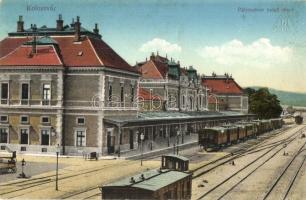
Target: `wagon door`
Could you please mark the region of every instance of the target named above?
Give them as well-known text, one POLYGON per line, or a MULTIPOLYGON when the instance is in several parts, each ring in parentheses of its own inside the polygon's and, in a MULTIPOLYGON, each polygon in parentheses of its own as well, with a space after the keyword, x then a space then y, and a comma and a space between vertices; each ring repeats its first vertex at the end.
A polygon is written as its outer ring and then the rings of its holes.
POLYGON ((226 143, 231 143, 231 133, 230 129, 226 129, 226 136, 227 140, 226 138, 226 143))

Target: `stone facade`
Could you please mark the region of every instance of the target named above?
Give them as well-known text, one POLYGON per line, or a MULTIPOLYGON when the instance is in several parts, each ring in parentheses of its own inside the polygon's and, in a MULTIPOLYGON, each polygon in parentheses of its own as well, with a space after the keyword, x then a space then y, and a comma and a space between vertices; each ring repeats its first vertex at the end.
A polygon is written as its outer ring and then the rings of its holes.
MULTIPOLYGON (((94 151, 101 155, 106 154, 107 136, 107 128, 104 123, 104 117, 121 116, 137 117, 138 107, 137 100, 139 73, 128 64, 103 41, 96 26, 93 32, 88 31, 82 27, 78 16, 75 24, 61 28, 49 28, 47 33, 43 28, 38 28, 33 24, 29 30, 19 26, 19 31, 10 33, 8 37, 1 41, 0 60, 0 118, 0 142, 1 150, 7 148, 22 153, 53 153, 60 150, 62 154, 80 155, 94 151), (13 53, 18 51, 18 57, 13 53)), ((23 19, 20 17, 18 22, 23 19)))
POLYGON ((166 58, 152 53, 150 60, 136 64, 142 74, 142 76, 139 84, 141 88, 150 92, 150 96, 154 96, 156 98, 147 99, 146 103, 151 100, 152 106, 147 106, 140 109, 144 111, 162 111, 160 110, 169 111, 203 111, 208 109, 207 98, 207 91, 206 87, 202 85, 200 77, 195 69, 191 66, 187 69, 180 66, 180 63, 173 60, 169 60, 166 58))

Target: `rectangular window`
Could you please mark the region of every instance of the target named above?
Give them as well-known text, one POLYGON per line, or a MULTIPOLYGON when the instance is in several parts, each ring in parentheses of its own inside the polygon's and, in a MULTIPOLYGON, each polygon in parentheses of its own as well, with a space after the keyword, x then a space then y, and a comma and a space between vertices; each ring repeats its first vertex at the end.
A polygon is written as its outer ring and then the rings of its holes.
MULTIPOLYGON (((120 102, 123 103, 124 101, 124 88, 123 84, 121 84, 120 97, 120 102)), ((123 106, 122 104, 121 106, 123 106)))
POLYGON ((8 103, 9 93, 9 87, 8 83, 1 83, 1 91, 0 89, 1 95, 1 104, 6 104, 8 103))
POLYGON ((0 123, 7 123, 8 121, 8 116, 6 115, 1 115, 0 118, 0 123))
POLYGON ((86 145, 86 135, 84 130, 77 130, 76 133, 76 146, 81 147, 87 146, 86 145))
POLYGON ((83 117, 78 117, 77 120, 77 125, 85 125, 85 118, 83 117))
POLYGON ((27 83, 22 83, 21 88, 21 104, 23 105, 27 105, 29 102, 29 84, 27 83))
POLYGON ((41 117, 41 123, 45 124, 49 124, 50 122, 50 118, 48 117, 41 117))
POLYGON ((50 137, 50 130, 46 129, 42 129, 44 130, 41 130, 41 145, 49 145, 50 137))
POLYGON ((42 105, 50 105, 51 95, 51 85, 49 84, 43 84, 43 93, 42 91, 43 96, 42 105))
POLYGON ((109 82, 109 86, 108 97, 109 102, 113 101, 112 100, 112 86, 109 82))
POLYGON ((21 124, 25 124, 29 123, 29 121, 28 116, 21 116, 20 118, 21 124))
POLYGON ((20 144, 28 144, 29 132, 29 130, 27 129, 20 129, 20 144))
POLYGON ((133 85, 131 87, 131 102, 134 103, 134 95, 135 89, 133 85))
POLYGON ((0 128, 0 143, 8 143, 8 128, 0 128))

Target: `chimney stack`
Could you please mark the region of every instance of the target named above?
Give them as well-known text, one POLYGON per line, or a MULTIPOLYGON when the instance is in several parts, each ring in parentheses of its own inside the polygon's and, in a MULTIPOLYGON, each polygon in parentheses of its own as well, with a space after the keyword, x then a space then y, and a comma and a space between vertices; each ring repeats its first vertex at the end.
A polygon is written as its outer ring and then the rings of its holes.
POLYGON ((74 41, 76 42, 80 41, 80 29, 81 27, 80 18, 81 17, 77 16, 77 21, 75 23, 75 27, 74 25, 75 31, 74 41))
POLYGON ((20 14, 19 19, 17 22, 17 32, 24 32, 24 25, 23 18, 20 14))
POLYGON ((152 52, 150 58, 150 60, 154 60, 155 59, 155 55, 154 52, 152 52))
POLYGON ((56 30, 58 31, 62 31, 63 29, 63 23, 62 16, 60 13, 59 16, 58 20, 56 20, 57 25, 56 26, 56 30))
POLYGON ((94 27, 93 31, 95 34, 99 34, 98 24, 96 22, 95 24, 95 29, 94 27))

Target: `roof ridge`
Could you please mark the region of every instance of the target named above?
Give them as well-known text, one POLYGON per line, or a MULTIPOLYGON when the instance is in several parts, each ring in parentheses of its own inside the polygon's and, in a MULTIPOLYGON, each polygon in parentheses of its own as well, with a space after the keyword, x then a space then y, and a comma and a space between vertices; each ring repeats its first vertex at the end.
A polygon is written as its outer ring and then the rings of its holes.
POLYGON ((92 38, 91 38, 87 36, 86 37, 89 42, 89 43, 95 54, 95 55, 99 61, 102 66, 104 66, 104 64, 101 60, 96 51, 96 50, 92 44, 91 39, 94 39, 92 38))
MULTIPOLYGON (((156 63, 155 59, 154 61, 152 60, 149 61, 153 61, 152 62, 154 66, 157 70, 160 75, 160 77, 164 78, 160 71, 156 65, 155 61, 156 63)), ((165 63, 161 62, 159 63, 163 64, 165 63)))

